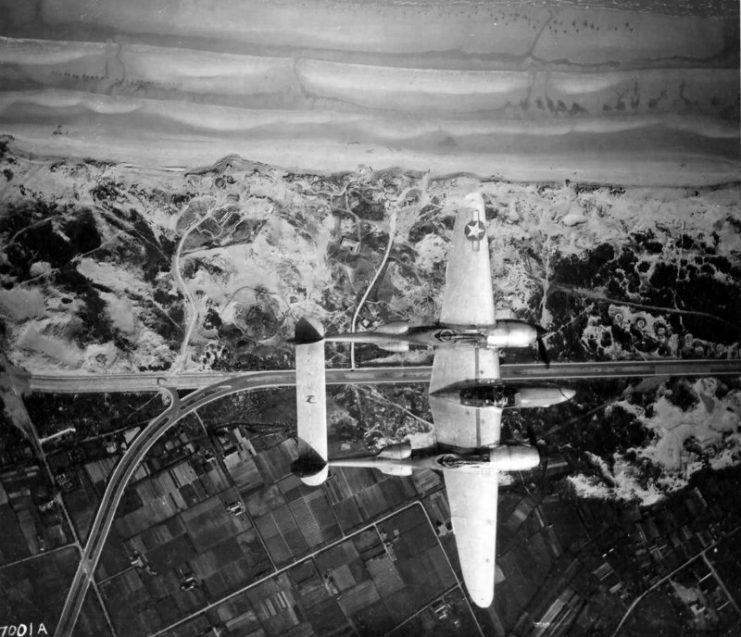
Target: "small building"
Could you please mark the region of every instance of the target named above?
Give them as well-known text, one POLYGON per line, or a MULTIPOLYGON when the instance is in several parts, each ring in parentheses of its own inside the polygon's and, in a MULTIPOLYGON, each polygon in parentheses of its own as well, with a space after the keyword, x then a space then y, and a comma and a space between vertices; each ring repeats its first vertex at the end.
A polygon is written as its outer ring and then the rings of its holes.
POLYGON ((340 246, 342 249, 346 250, 352 254, 358 254, 360 249, 360 240, 347 236, 345 236, 341 239, 340 246))

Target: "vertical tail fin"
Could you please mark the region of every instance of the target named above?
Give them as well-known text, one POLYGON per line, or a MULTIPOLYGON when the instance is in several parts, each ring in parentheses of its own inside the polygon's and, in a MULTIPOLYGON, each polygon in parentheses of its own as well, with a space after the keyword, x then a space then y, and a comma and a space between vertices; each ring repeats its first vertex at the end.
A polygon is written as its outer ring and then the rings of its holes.
POLYGON ((318 322, 302 317, 295 327, 296 390, 297 402, 298 456, 291 469, 309 486, 317 486, 324 482, 328 475, 328 459, 326 401, 326 381, 323 327, 318 322))

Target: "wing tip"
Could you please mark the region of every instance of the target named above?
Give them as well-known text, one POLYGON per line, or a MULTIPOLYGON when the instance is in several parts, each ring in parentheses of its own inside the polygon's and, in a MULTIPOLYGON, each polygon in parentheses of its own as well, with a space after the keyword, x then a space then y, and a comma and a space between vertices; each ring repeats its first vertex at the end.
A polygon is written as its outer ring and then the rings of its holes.
POLYGON ((493 587, 491 591, 482 590, 478 591, 468 591, 474 604, 479 607, 484 609, 488 608, 492 605, 494 596, 493 587))

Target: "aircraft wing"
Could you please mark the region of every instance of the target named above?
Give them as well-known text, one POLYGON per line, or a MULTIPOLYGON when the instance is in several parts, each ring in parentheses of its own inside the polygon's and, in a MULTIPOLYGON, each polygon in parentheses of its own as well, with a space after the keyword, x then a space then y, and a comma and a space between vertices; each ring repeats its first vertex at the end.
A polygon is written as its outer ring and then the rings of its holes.
POLYGON ((474 325, 493 325, 495 318, 488 241, 486 234, 486 224, 484 202, 479 192, 466 196, 467 207, 459 211, 454 226, 451 244, 448 255, 445 287, 440 318, 440 322, 444 324, 469 326, 474 325))
POLYGON ((436 440, 441 445, 465 450, 494 445, 498 444, 500 437, 502 409, 493 407, 483 409, 462 405, 447 398, 430 395, 429 402, 432 413, 436 440))
POLYGON ((462 347, 436 348, 434 356, 429 399, 437 442, 442 445, 466 449, 499 444, 500 437, 502 409, 489 407, 483 409, 461 404, 459 400, 435 393, 451 386, 468 381, 474 382, 485 380, 490 381, 501 377, 498 352, 494 350, 460 346, 462 347))
POLYGON ((429 389, 429 393, 434 393, 449 386, 468 381, 489 381, 501 378, 498 352, 496 350, 461 345, 449 347, 439 347, 435 349, 429 389))
POLYGON ((469 594, 475 604, 483 608, 488 608, 493 601, 495 576, 498 490, 498 472, 464 472, 444 469, 443 473, 451 516, 451 520, 464 581, 469 594))
POLYGON ((326 406, 326 380, 323 330, 322 326, 303 318, 296 324, 295 341, 298 451, 299 459, 305 459, 320 468, 312 475, 302 476, 301 481, 310 486, 316 486, 324 482, 328 476, 328 452, 326 406))

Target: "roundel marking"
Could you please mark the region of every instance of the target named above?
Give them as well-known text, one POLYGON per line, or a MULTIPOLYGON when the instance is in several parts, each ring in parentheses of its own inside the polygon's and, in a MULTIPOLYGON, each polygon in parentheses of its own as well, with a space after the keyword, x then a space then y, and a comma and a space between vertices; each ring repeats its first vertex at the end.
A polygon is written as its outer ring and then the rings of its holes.
POLYGON ((471 241, 480 241, 484 238, 485 234, 485 227, 483 223, 479 220, 475 220, 470 222, 466 225, 464 230, 466 238, 471 241))

